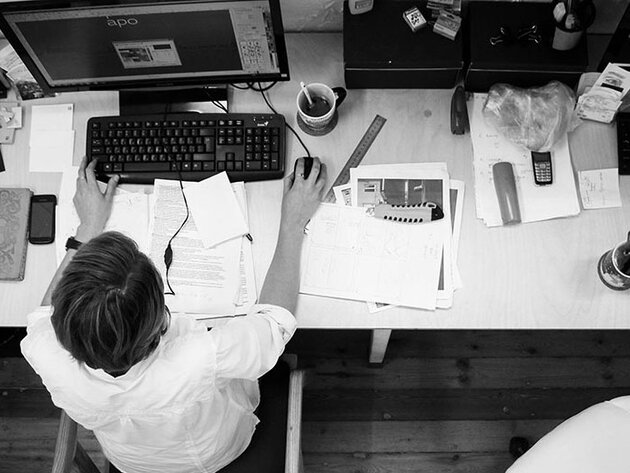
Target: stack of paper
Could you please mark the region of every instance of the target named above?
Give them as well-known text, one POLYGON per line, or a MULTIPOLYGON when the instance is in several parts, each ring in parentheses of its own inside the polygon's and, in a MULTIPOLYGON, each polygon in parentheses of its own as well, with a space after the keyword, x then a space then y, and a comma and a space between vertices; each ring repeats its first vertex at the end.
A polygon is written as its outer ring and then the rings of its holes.
POLYGON ((72 164, 74 145, 73 114, 73 104, 60 104, 58 105, 37 105, 31 107, 31 121, 29 166, 30 172, 62 172, 72 164))
POLYGON ((187 216, 179 181, 158 180, 154 181, 153 208, 149 234, 149 254, 165 281, 165 290, 168 290, 167 279, 176 295, 167 296, 167 304, 172 311, 199 314, 202 318, 207 317, 243 314, 255 301, 256 295, 251 244, 243 235, 248 232, 247 224, 240 226, 239 222, 244 221, 247 216, 244 210, 246 205, 245 188, 242 182, 230 185, 224 172, 199 183, 188 182, 184 184, 188 204, 191 211, 187 221, 176 238, 171 241, 173 260, 167 275, 164 259, 164 252, 169 242, 187 216), (203 228, 222 227, 232 229, 228 235, 223 230, 208 235, 203 228), (200 227, 196 222, 203 222, 200 227))
POLYGON ((579 97, 576 109, 579 117, 585 119, 606 123, 611 123, 620 107, 624 98, 630 89, 630 72, 616 64, 610 63, 601 74, 593 86, 584 94, 579 97))
MULTIPOLYGON (((399 305, 432 310, 438 307, 451 307, 453 290, 459 278, 454 267, 453 252, 453 222, 451 208, 451 187, 446 166, 443 162, 416 164, 361 166, 351 170, 351 183, 335 192, 340 198, 337 205, 323 204, 308 225, 308 237, 304 248, 301 287, 304 293, 368 301, 370 311, 382 310, 385 305, 399 305), (389 205, 412 206, 427 202, 437 204, 443 212, 443 218, 421 223, 392 222, 378 217, 379 204, 389 205)), ((461 193, 458 206, 461 211, 461 193)))
POLYGON ((523 223, 579 214, 580 209, 570 156, 568 142, 566 135, 551 149, 552 159, 553 185, 537 186, 534 181, 531 155, 529 151, 513 143, 504 137, 493 127, 484 120, 482 109, 488 94, 474 94, 469 113, 471 117, 471 136, 473 147, 473 163, 475 182, 476 213, 478 218, 482 219, 486 225, 490 227, 503 225, 493 178, 492 167, 495 163, 503 161, 510 162, 514 171, 521 218, 523 223))

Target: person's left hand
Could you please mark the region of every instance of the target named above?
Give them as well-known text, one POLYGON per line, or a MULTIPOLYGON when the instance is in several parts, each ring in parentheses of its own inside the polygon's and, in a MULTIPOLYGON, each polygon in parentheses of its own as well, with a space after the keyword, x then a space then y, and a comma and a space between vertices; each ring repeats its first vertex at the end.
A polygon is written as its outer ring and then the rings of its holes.
POLYGON ((80 219, 80 224, 77 230, 76 239, 84 243, 88 241, 103 232, 106 223, 111 213, 112 202, 115 189, 119 180, 118 176, 112 177, 108 182, 105 192, 102 192, 99 187, 94 172, 97 160, 93 160, 87 165, 87 158, 83 157, 78 173, 76 191, 73 200, 77 213, 80 219))

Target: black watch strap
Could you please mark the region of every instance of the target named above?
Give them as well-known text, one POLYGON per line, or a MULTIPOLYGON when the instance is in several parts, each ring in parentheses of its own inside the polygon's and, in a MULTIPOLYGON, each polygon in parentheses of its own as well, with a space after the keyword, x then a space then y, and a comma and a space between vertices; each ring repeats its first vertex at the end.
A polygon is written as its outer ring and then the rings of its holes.
POLYGON ((67 252, 68 249, 78 250, 83 243, 82 242, 77 240, 72 236, 67 239, 65 247, 67 252))

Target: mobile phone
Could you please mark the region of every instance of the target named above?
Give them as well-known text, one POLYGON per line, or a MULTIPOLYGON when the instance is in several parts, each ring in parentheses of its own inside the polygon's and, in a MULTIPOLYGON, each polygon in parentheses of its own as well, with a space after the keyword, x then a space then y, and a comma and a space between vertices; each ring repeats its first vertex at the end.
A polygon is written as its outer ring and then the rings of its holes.
POLYGON ((31 197, 29 224, 29 242, 33 244, 48 244, 54 242, 55 232, 55 207, 57 202, 56 195, 35 195, 31 197))
POLYGON ((537 152, 531 151, 534 176, 534 180, 537 185, 547 185, 552 184, 552 171, 551 152, 537 152))

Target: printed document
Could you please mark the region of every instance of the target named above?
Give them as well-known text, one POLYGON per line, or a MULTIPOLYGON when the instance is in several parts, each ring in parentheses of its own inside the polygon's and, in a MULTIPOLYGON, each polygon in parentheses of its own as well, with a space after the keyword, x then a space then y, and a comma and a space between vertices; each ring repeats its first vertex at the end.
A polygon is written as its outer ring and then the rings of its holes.
POLYGON ((430 202, 438 205, 444 213, 444 219, 434 222, 441 227, 444 236, 443 247, 443 259, 439 271, 437 301, 437 307, 442 308, 452 307, 453 293, 453 269, 451 241, 452 243, 451 210, 449 176, 446 163, 440 162, 411 163, 380 165, 363 165, 350 170, 352 190, 352 203, 356 206, 370 209, 382 203, 393 205, 407 206, 430 202))
MULTIPOLYGON (((463 285, 460 274, 457 267, 457 261, 462 219, 463 215, 463 208, 465 184, 463 181, 450 179, 450 199, 452 232, 452 247, 453 285, 454 289, 460 289, 463 285)), ((367 306, 370 313, 380 312, 395 307, 394 305, 384 304, 379 302, 367 301, 367 306)), ((440 299, 439 290, 438 295, 437 308, 443 308, 444 299, 440 299)))
MULTIPOLYGON (((175 294, 167 296, 167 304, 172 312, 203 313, 209 315, 234 315, 240 280, 239 270, 242 239, 236 238, 209 249, 205 249, 196 227, 193 218, 190 214, 188 220, 176 238, 172 241, 173 259, 168 274, 168 280, 175 294)), ((165 291, 168 291, 164 253, 171 238, 184 222, 186 211, 179 181, 155 180, 153 198, 153 217, 150 229, 150 256, 165 281, 165 291)))
POLYGON ((418 225, 388 222, 367 215, 365 209, 331 204, 321 204, 308 226, 308 232, 303 251, 302 260, 301 293, 360 300, 377 300, 381 302, 431 310, 435 309, 444 235, 444 225, 434 222, 418 225))

